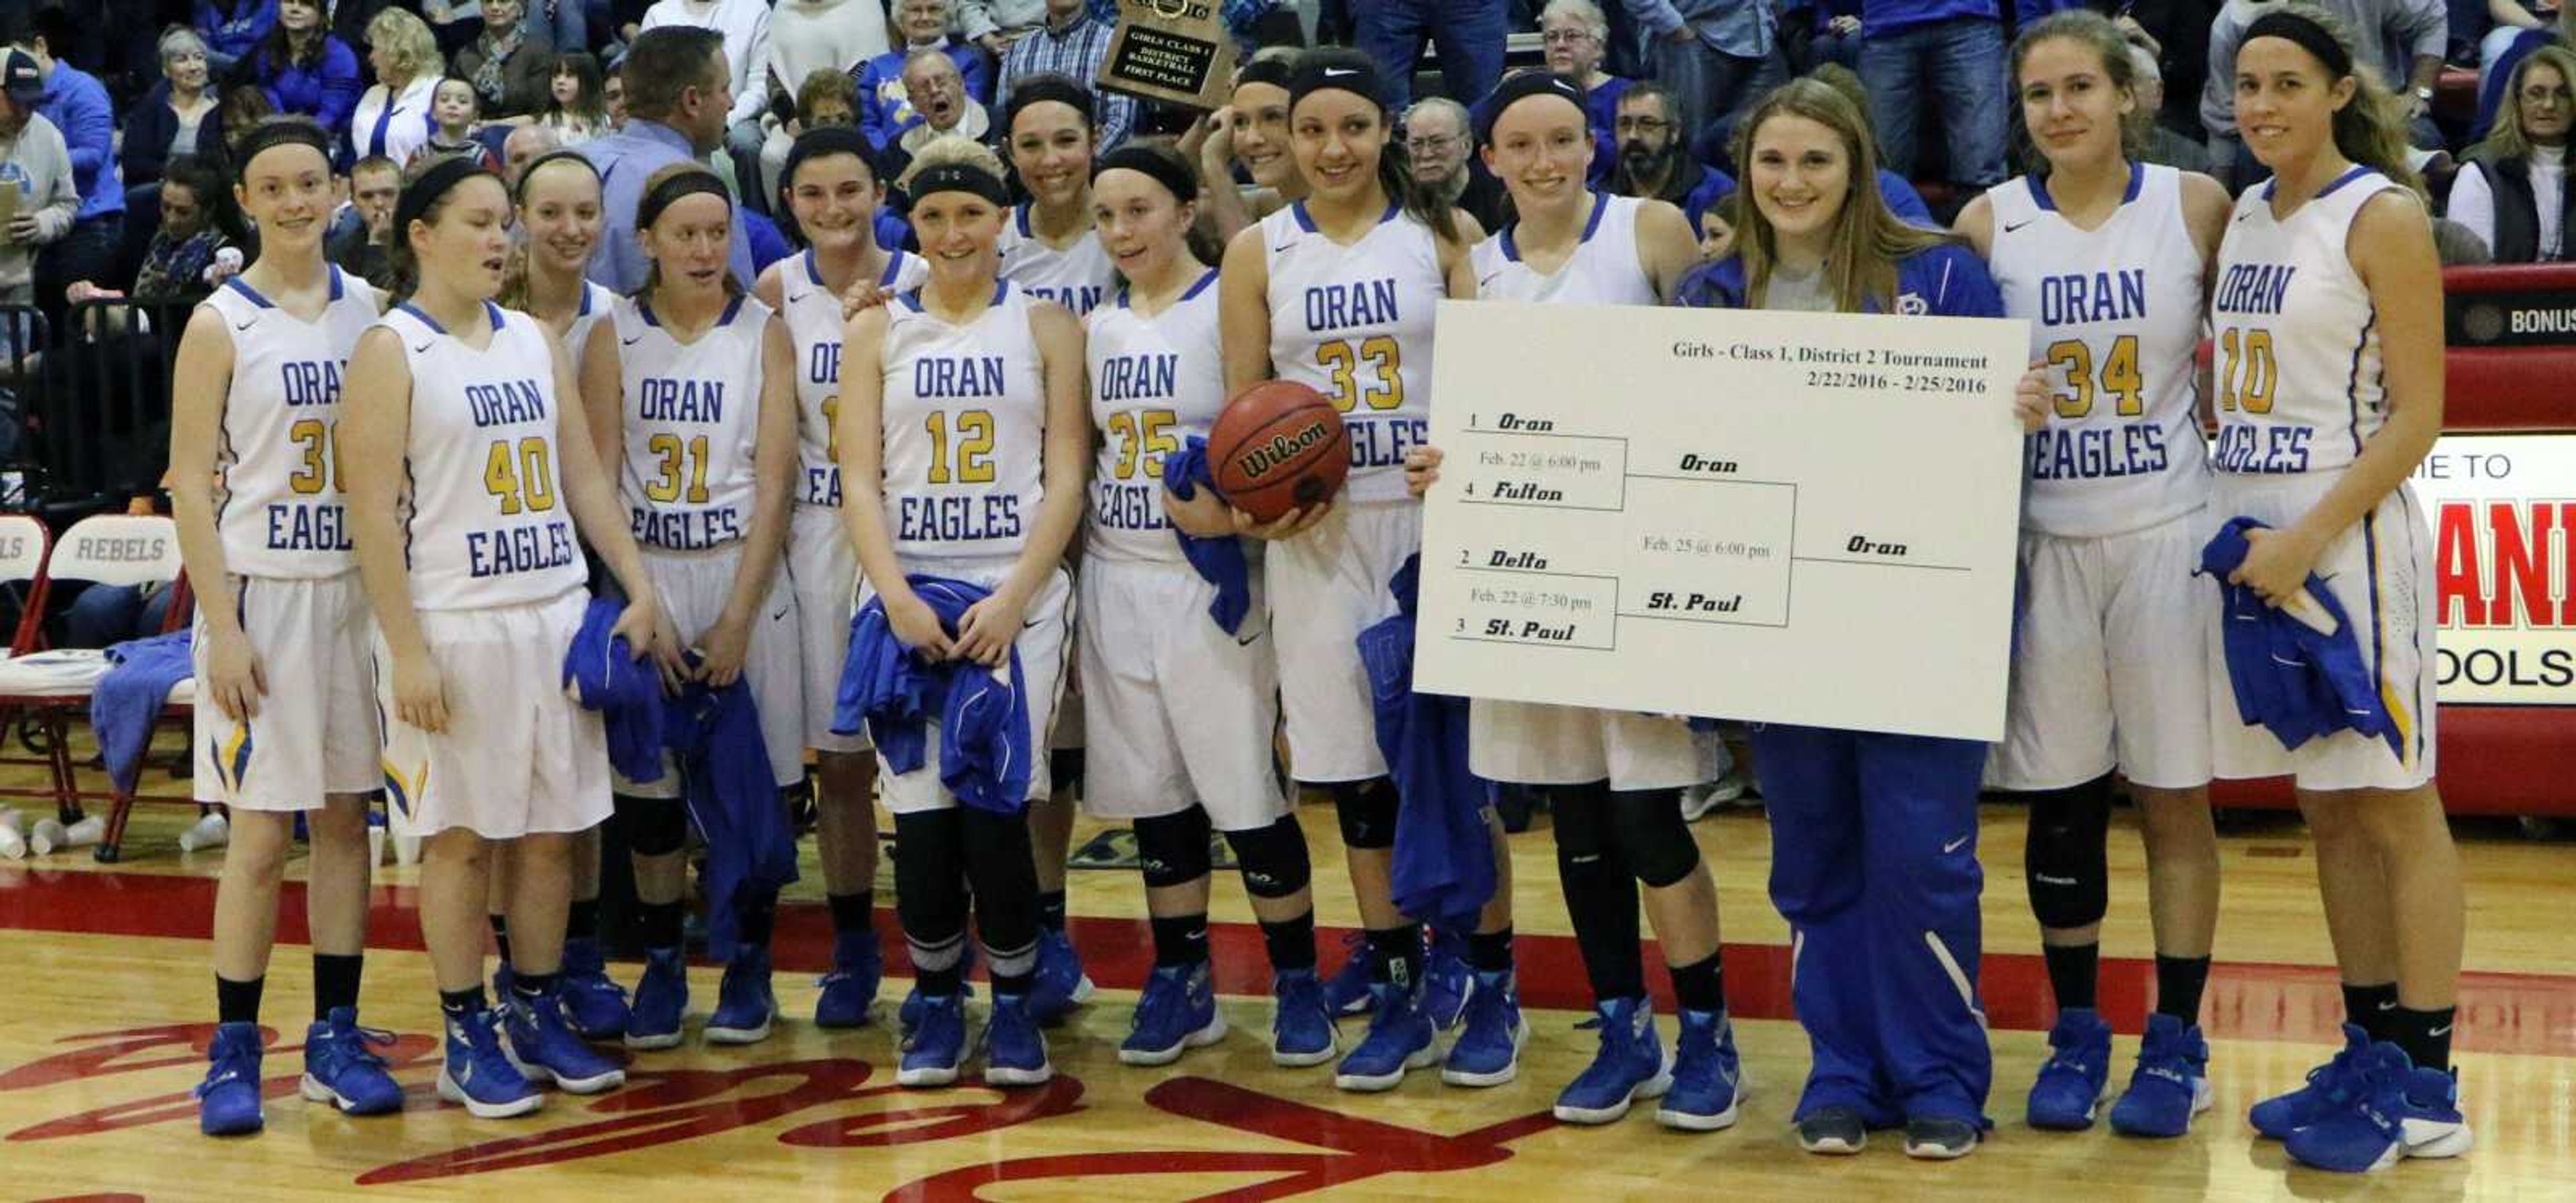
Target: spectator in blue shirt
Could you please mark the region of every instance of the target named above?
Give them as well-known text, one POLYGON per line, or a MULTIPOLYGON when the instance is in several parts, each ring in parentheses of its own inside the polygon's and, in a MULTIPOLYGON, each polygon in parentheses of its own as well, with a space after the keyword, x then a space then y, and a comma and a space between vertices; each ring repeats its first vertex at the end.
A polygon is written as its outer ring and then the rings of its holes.
POLYGON ((897 0, 894 11, 894 31, 900 43, 898 48, 868 60, 853 72, 860 130, 880 152, 921 117, 904 84, 905 64, 912 51, 933 47, 943 50, 955 65, 967 93, 978 107, 989 105, 993 94, 993 74, 989 59, 972 44, 951 39, 948 32, 953 12, 952 0, 897 0))
MULTIPOLYGON (((643 286, 650 265, 638 246, 636 219, 647 178, 664 166, 681 161, 705 162, 724 142, 729 123, 731 71, 720 32, 695 26, 665 25, 640 33, 623 64, 627 118, 621 130, 580 147, 602 174, 604 234, 590 267, 589 278, 623 294, 643 286)), ((731 270, 746 290, 757 277, 741 205, 732 206, 731 270)))
POLYGON ((1096 85, 1113 29, 1089 15, 1084 0, 1046 0, 1046 23, 1012 42, 1004 52, 994 110, 1007 113, 1014 81, 1049 74, 1064 76, 1097 93, 1097 137, 1095 153, 1104 153, 1123 144, 1135 128, 1137 102, 1130 96, 1098 91, 1096 85))
POLYGON ((195 0, 193 7, 196 28, 208 41, 211 70, 218 76, 226 75, 240 59, 249 55, 277 20, 278 0, 195 0))
POLYGON ((111 278, 123 241, 124 187, 115 154, 115 113, 105 87, 96 78, 52 56, 50 48, 72 43, 71 17, 59 7, 36 14, 30 32, 16 44, 34 59, 45 83, 34 107, 63 133, 80 202, 71 231, 40 254, 36 274, 39 305, 50 311, 63 305, 64 289, 75 280, 111 278))
POLYGON ((1859 73, 1866 86, 1886 168, 1907 178, 1918 178, 1917 126, 1923 109, 1937 104, 1948 139, 1946 179, 1979 188, 2004 181, 2008 113, 2004 42, 1997 0, 1863 0, 1859 73))
POLYGON ((122 176, 129 188, 140 189, 161 179, 168 159, 180 153, 219 157, 225 149, 220 101, 211 83, 206 42, 192 27, 172 25, 161 37, 157 48, 162 77, 126 114, 122 147, 122 176))
POLYGON ((1404 111, 1412 105, 1411 80, 1422 59, 1426 45, 1436 45, 1444 92, 1465 103, 1485 97, 1501 80, 1509 28, 1506 0, 1353 0, 1355 43, 1379 63, 1387 95, 1380 98, 1393 111, 1404 111))
POLYGON ((1684 147, 1713 130, 1718 138, 1729 138, 1736 119, 1749 104, 1788 77, 1777 43, 1777 19, 1768 0, 1623 0, 1632 15, 1646 30, 1652 76, 1674 92, 1685 128, 1680 132, 1684 147))
POLYGON ((250 57, 249 78, 259 86, 277 112, 311 117, 336 144, 346 135, 352 112, 365 88, 356 51, 326 28, 322 0, 278 0, 278 21, 250 57))

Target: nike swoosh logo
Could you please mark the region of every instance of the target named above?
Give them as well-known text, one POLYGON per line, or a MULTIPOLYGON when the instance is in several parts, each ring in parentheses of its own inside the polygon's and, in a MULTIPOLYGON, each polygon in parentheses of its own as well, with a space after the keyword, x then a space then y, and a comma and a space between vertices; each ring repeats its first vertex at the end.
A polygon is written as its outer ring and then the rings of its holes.
POLYGON ((2009 223, 2003 226, 2003 232, 2008 233, 2016 232, 2038 220, 2037 218, 2030 218, 2017 223, 2009 223))
POLYGON ((1328 68, 1322 73, 1328 78, 1339 78, 1357 74, 1355 69, 1328 68))
POLYGON ((1974 836, 1970 835, 1960 837, 1943 845, 1942 852, 1946 854, 1958 850, 1974 836))
POLYGON ((2379 1011, 2391 1011, 2396 1009, 2398 1005, 2396 1001, 2392 1000, 2384 1000, 2375 1004, 2375 1009, 2379 1011))
POLYGON ((789 612, 787 608, 783 608, 770 616, 770 621, 774 622, 783 619, 789 612))
POLYGON ((412 349, 415 354, 424 354, 434 347, 434 343, 415 345, 412 349))
POLYGON ((1257 631, 1249 636, 1238 638, 1236 641, 1239 647, 1247 647, 1261 638, 1266 632, 1266 627, 1264 631, 1257 631))
POLYGON ((639 335, 632 338, 626 338, 621 340, 622 345, 629 346, 635 345, 643 339, 644 335, 639 335))
POLYGON ((2433 1037, 2441 1037, 2450 1034, 2452 1027, 2451 1025, 2446 1025, 2442 1027, 2430 1030, 2427 1035, 2433 1037))
POLYGON ((246 331, 257 323, 257 318, 254 317, 250 319, 238 324, 233 327, 236 331, 246 331))
POLYGON ((1291 243, 1273 246, 1269 249, 1273 253, 1283 253, 1292 248, 1296 244, 1292 239, 1291 243))

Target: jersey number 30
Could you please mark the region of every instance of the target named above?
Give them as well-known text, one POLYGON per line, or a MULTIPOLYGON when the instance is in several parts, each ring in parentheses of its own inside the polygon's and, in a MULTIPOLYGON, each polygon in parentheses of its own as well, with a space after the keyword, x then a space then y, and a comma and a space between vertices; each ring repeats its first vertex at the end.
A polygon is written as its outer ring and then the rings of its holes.
POLYGON ((1332 401, 1337 411, 1347 413, 1364 403, 1371 410, 1393 410, 1401 407, 1405 398, 1401 374, 1401 346, 1393 336, 1379 335, 1356 342, 1341 340, 1320 343, 1316 349, 1317 364, 1330 374, 1333 386, 1332 401), (1364 362, 1374 379, 1363 381, 1359 371, 1364 362))

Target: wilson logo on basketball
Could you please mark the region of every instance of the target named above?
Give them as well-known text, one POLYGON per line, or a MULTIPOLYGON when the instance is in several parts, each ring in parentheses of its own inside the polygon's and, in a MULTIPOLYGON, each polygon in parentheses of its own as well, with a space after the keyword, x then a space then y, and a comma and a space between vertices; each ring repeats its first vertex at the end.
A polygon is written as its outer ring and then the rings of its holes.
POLYGON ((1307 450, 1332 439, 1335 432, 1322 422, 1314 422, 1294 431, 1275 434, 1266 441, 1241 450, 1236 457, 1236 465, 1244 477, 1255 480, 1263 479, 1274 469, 1294 462, 1307 450))

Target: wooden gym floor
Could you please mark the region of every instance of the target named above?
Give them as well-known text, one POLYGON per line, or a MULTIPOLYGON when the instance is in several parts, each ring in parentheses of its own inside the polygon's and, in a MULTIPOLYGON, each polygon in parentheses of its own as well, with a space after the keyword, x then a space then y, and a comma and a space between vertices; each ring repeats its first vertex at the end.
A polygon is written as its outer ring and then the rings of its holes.
MULTIPOLYGON (((1984 987, 1997 1052, 1991 1141, 1962 1163, 1911 1163, 1887 1136, 1853 1159, 1803 1156, 1785 1128, 1807 1053, 1788 1006, 1786 930, 1763 895, 1769 838, 1758 811, 1718 812, 1694 828, 1722 890, 1729 992, 1752 1089, 1742 1123, 1727 1133, 1688 1137, 1660 1130, 1643 1108, 1606 1130, 1556 1126, 1548 1104, 1590 1053, 1582 976, 1559 899, 1545 823, 1513 841, 1523 994, 1535 1033, 1515 1083, 1483 1092, 1448 1088, 1424 1072, 1388 1096, 1336 1092, 1327 1070, 1281 1071, 1265 1055, 1267 966, 1238 885, 1220 882, 1213 942, 1232 1035, 1165 1070, 1127 1069, 1114 1056, 1151 953, 1132 871, 1072 872, 1074 933, 1102 990, 1051 1042, 1059 1080, 1041 1091, 912 1093, 891 1084, 892 1038, 885 1027, 827 1036, 806 1023, 830 940, 811 857, 780 924, 778 989, 788 1021, 765 1044, 719 1052, 697 1043, 635 1059, 626 1088, 586 1101, 554 1096, 534 1118, 482 1123, 434 1100, 436 1007, 410 906, 411 870, 388 867, 378 878, 363 1019, 401 1035, 390 1056, 411 1097, 402 1115, 353 1121, 293 1097, 309 995, 299 888, 290 888, 267 1000, 270 1101, 265 1135, 216 1143, 195 1133, 193 1095, 212 1018, 206 936, 220 853, 179 854, 174 841, 192 813, 139 808, 122 865, 102 869, 82 850, 0 867, 0 1193, 12 1198, 257 1199, 434 1198, 489 1191, 520 1198, 745 1199, 1583 1198, 2010 1198, 2079 1190, 2089 1199, 2576 1199, 2576 847, 2524 838, 2510 823, 2460 823, 2471 915, 2459 1034, 2464 1101, 2479 1141, 2472 1156, 2353 1178, 2287 1168, 2279 1146, 2255 1141, 2241 1116, 2252 1100, 2292 1085, 2331 1049, 2341 1009, 2303 833, 2292 818, 2272 818, 2225 838, 2225 909, 2206 1018, 2218 1105, 2188 1138, 2167 1143, 2033 1132, 2020 1115, 2051 1013, 2019 874, 2023 825, 2018 810, 1989 806, 1981 846, 1989 870, 1984 987)), ((2123 811, 2113 841, 2113 909, 2105 932, 2104 1005, 2120 1031, 2118 1080, 2124 1082, 2151 979, 2143 871, 2132 816, 2123 811)), ((1316 861, 1327 968, 1355 919, 1328 810, 1304 814, 1316 861)), ((696 1019, 712 1004, 717 971, 700 966, 691 977, 696 1019)), ((907 984, 890 977, 878 1007, 884 1017, 907 984)))

